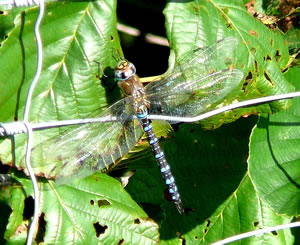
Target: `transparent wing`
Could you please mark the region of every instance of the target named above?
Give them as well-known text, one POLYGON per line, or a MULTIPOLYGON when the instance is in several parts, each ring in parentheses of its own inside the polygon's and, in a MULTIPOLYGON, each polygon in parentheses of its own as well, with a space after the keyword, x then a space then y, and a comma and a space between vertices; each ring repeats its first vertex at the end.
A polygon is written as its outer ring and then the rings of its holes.
POLYGON ((198 49, 189 53, 179 61, 173 72, 162 79, 162 80, 150 83, 145 87, 150 103, 150 114, 155 115, 181 116, 186 117, 196 116, 204 112, 209 110, 212 106, 222 102, 222 101, 232 90, 238 86, 243 77, 243 72, 232 68, 234 63, 234 53, 237 43, 237 39, 233 38, 226 38, 207 48, 203 49, 198 49))
POLYGON ((117 118, 117 121, 109 122, 85 124, 68 131, 63 135, 57 139, 52 138, 32 149, 32 158, 33 166, 38 168, 45 173, 46 177, 54 177, 60 185, 72 180, 85 177, 97 171, 107 169, 121 157, 125 155, 136 143, 142 135, 142 129, 136 120, 132 120, 132 116, 135 112, 132 106, 132 97, 127 97, 115 103, 100 114, 99 117, 112 116, 117 118))
POLYGON ((243 77, 243 73, 238 70, 223 70, 193 81, 187 81, 184 83, 177 84, 174 88, 169 90, 168 93, 162 93, 149 95, 148 98, 150 102, 150 115, 165 115, 169 116, 192 117, 199 115, 204 112, 209 111, 214 106, 221 103, 228 94, 239 84, 243 77))
POLYGON ((234 63, 235 52, 238 42, 236 38, 230 37, 221 40, 214 44, 206 48, 199 48, 186 53, 184 56, 177 61, 175 66, 171 73, 172 74, 168 74, 160 80, 148 84, 146 87, 147 94, 151 94, 167 92, 174 87, 179 83, 184 83, 187 81, 194 81, 220 70, 231 68, 234 63))

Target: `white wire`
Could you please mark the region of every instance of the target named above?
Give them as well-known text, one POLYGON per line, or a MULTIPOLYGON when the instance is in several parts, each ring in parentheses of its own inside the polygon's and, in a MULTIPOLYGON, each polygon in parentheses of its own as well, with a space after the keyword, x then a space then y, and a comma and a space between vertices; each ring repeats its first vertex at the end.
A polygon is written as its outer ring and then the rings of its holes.
POLYGON ((29 123, 24 122, 24 124, 27 129, 27 142, 25 158, 25 164, 32 182, 34 193, 34 213, 33 218, 30 224, 30 226, 28 232, 26 244, 31 245, 33 240, 33 236, 35 232, 35 228, 38 220, 39 210, 39 195, 38 184, 32 168, 30 162, 31 149, 32 145, 33 137, 32 129, 29 123))
POLYGON ((44 14, 44 0, 40 0, 40 8, 39 15, 36 22, 34 30, 36 38, 37 46, 37 67, 35 76, 32 82, 28 92, 24 111, 24 116, 23 120, 24 122, 28 122, 29 112, 32 99, 32 95, 41 73, 42 67, 42 58, 43 60, 42 53, 42 43, 40 34, 39 30, 40 24, 44 14))
POLYGON ((24 7, 36 5, 39 5, 40 0, 1 0, 0 3, 0 5, 5 5, 19 7, 24 7))
POLYGON ((181 122, 194 122, 199 121, 224 112, 227 111, 243 107, 250 106, 255 104, 259 104, 277 100, 288 99, 300 96, 300 91, 289 93, 284 94, 268 96, 249 100, 244 101, 231 104, 215 110, 193 117, 179 117, 171 116, 153 115, 149 115, 149 119, 158 120, 174 121, 181 122))
POLYGON ((0 0, 0 5, 13 5, 14 3, 14 1, 12 0, 5 0, 7 1, 3 0, 1 2, 0 0))
POLYGON ((25 107, 24 112, 23 122, 27 130, 27 143, 25 159, 25 163, 30 177, 32 182, 34 193, 34 214, 29 228, 28 233, 26 244, 31 245, 33 240, 33 237, 35 232, 35 228, 37 224, 39 212, 39 193, 37 181, 33 171, 31 167, 30 160, 31 151, 33 138, 32 129, 30 124, 28 121, 31 102, 34 89, 39 79, 41 73, 43 60, 42 53, 42 43, 40 35, 39 29, 44 13, 45 8, 44 4, 44 0, 40 0, 39 5, 39 14, 36 21, 34 29, 37 45, 37 66, 36 73, 31 84, 27 95, 25 107))
MULTIPOLYGON (((118 121, 118 118, 114 116, 105 116, 107 117, 95 118, 80 119, 68 120, 63 120, 59 121, 47 122, 35 124, 32 125, 34 130, 38 130, 51 128, 56 127, 68 126, 84 124, 89 123, 97 123, 114 122, 118 121)), ((136 118, 136 116, 132 116, 132 119, 136 118)))
POLYGON ((239 240, 262 234, 269 232, 290 228, 298 227, 300 226, 300 222, 295 222, 287 224, 281 225, 280 225, 272 227, 268 227, 261 229, 249 232, 244 233, 230 237, 225 239, 211 244, 212 245, 221 245, 225 244, 239 240))
MULTIPOLYGON (((290 99, 296 97, 300 97, 300 92, 294 92, 290 93, 263 97, 255 99, 240 102, 236 103, 205 113, 195 117, 177 117, 171 116, 153 115, 149 115, 149 119, 156 120, 162 120, 180 122, 194 122, 202 120, 211 117, 229 110, 231 110, 252 105, 275 101, 277 100, 290 99)), ((32 130, 39 130, 51 128, 56 127, 67 126, 80 124, 93 123, 98 123, 113 122, 118 120, 118 118, 114 116, 105 116, 107 117, 97 118, 78 119, 70 120, 65 120, 32 124, 31 123, 32 130)), ((11 123, 6 123, 4 124, 0 123, 0 136, 5 136, 17 134, 22 133, 26 133, 22 122, 13 122, 11 123)), ((133 114, 132 119, 136 118, 133 114)))
MULTIPOLYGON (((57 127, 68 126, 84 124, 89 123, 97 123, 114 122, 118 120, 117 117, 109 116, 105 116, 107 117, 95 118, 81 119, 67 120, 48 122, 41 123, 31 124, 31 128, 34 130, 39 130, 52 128, 57 127)), ((23 122, 17 121, 16 122, 4 123, 0 123, 0 137, 2 137, 19 134, 28 132, 27 131, 25 126, 23 122)), ((133 116, 131 117, 135 118, 137 117, 133 116)))
POLYGON ((25 127, 23 122, 17 121, 16 122, 4 123, 0 123, 0 136, 2 136, 2 137, 14 135, 22 133, 26 133, 26 127, 25 127))
POLYGON ((37 67, 35 76, 32 82, 28 92, 24 111, 23 124, 21 131, 24 131, 24 127, 26 128, 27 138, 27 143, 25 159, 25 163, 30 177, 32 182, 34 194, 34 214, 29 228, 28 233, 26 244, 31 245, 32 243, 36 225, 38 220, 39 210, 39 193, 37 181, 33 171, 31 167, 30 160, 30 156, 32 145, 33 137, 31 125, 28 121, 29 114, 32 97, 33 92, 36 85, 39 79, 41 73, 42 65, 42 43, 39 30, 40 24, 44 14, 44 0, 12 0, 10 1, 1 1, 0 5, 6 5, 20 7, 30 6, 35 5, 39 5, 39 14, 36 21, 34 29, 35 35, 37 42, 37 67))

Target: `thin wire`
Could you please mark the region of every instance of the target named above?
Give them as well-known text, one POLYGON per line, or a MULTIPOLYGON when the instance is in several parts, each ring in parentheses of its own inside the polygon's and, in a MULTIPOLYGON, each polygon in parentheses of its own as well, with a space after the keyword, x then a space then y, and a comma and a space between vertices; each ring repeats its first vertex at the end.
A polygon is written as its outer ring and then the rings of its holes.
POLYGON ((42 52, 42 43, 40 34, 39 30, 40 24, 44 14, 44 0, 40 0, 40 8, 39 15, 36 22, 34 30, 36 38, 37 46, 37 67, 35 76, 32 82, 28 92, 25 106, 23 122, 28 122, 30 107, 32 99, 32 95, 41 73, 42 67, 42 59, 43 61, 42 52))
POLYGON ((300 222, 294 222, 288 224, 280 225, 272 227, 268 227, 261 229, 249 232, 244 233, 234 236, 230 237, 225 239, 211 244, 212 245, 221 245, 225 244, 239 240, 262 234, 269 232, 290 228, 300 227, 300 222))
POLYGON ((19 7, 25 7, 29 6, 38 5, 40 0, 1 0, 0 3, 0 5, 5 5, 19 7))
POLYGON ((33 240, 33 236, 35 232, 35 228, 38 220, 39 210, 39 195, 38 184, 32 168, 30 162, 31 149, 32 145, 33 137, 32 129, 29 123, 24 122, 24 124, 27 129, 27 142, 25 158, 25 164, 32 182, 34 193, 34 214, 29 228, 28 233, 26 244, 31 245, 33 240))
POLYGON ((34 213, 32 221, 29 228, 28 233, 26 244, 31 245, 33 240, 33 236, 35 232, 35 228, 37 224, 39 212, 39 192, 38 187, 37 180, 32 169, 30 162, 30 158, 32 145, 33 137, 32 129, 30 124, 28 121, 31 102, 34 89, 39 79, 41 73, 43 60, 42 53, 42 43, 39 29, 45 11, 44 0, 40 0, 39 5, 39 14, 36 21, 34 29, 37 45, 37 66, 36 73, 34 77, 30 87, 27 95, 25 107, 24 112, 23 122, 27 130, 27 143, 25 159, 26 166, 30 177, 32 182, 34 193, 34 213))
MULTIPOLYGON (((118 121, 117 117, 107 116, 106 117, 96 118, 81 119, 67 120, 49 122, 45 122, 41 123, 31 124, 32 129, 35 130, 40 130, 59 127, 77 125, 89 123, 98 123, 103 122, 101 123, 110 122, 114 122, 118 121)), ((15 121, 17 122, 4 123, 0 123, 0 137, 2 137, 14 135, 24 133, 27 131, 25 127, 23 122, 15 121)), ((131 117, 135 118, 135 115, 131 117)))
POLYGON ((26 127, 25 127, 23 122, 17 121, 16 122, 4 123, 0 123, 0 136, 3 137, 10 136, 22 133, 26 133, 26 127))
MULTIPOLYGON (((296 97, 300 97, 300 90, 299 92, 295 92, 277 95, 268 96, 235 103, 223 107, 200 115, 195 117, 177 117, 173 116, 153 115, 149 114, 149 119, 154 120, 163 120, 172 122, 193 122, 200 121, 218 114, 220 114, 226 111, 248 106, 279 100, 286 99, 290 99, 296 97)), ((118 118, 113 116, 105 116, 107 117, 97 118, 80 119, 70 120, 65 120, 53 122, 40 123, 32 125, 33 130, 38 130, 55 127, 67 126, 72 125, 89 123, 106 122, 111 122, 118 121, 118 118)), ((136 119, 136 116, 132 115, 132 119, 136 119)))
POLYGON ((193 117, 181 117, 171 116, 153 115, 149 115, 149 119, 156 120, 162 120, 180 122, 193 122, 200 121, 202 120, 227 111, 243 107, 250 106, 256 104, 260 104, 272 101, 280 100, 285 99, 289 99, 300 96, 300 91, 289 93, 284 94, 269 96, 253 99, 235 103, 231 104, 215 110, 193 117))
MULTIPOLYGON (((290 93, 263 97, 236 103, 205 113, 195 117, 177 117, 171 116, 153 115, 149 115, 149 119, 156 120, 162 120, 180 122, 194 122, 199 121, 224 112, 230 110, 262 103, 270 102, 278 100, 289 99, 296 97, 300 97, 300 92, 294 92, 290 93)), ((82 119, 66 120, 31 124, 32 130, 41 130, 56 127, 76 125, 90 123, 98 123, 113 122, 118 121, 118 118, 114 116, 105 116, 107 117, 82 119)), ((19 122, 12 122, 10 123, 0 124, 0 136, 4 136, 13 135, 21 133, 26 133, 23 124, 19 122)), ((132 119, 136 118, 133 114, 132 119)))
POLYGON ((14 3, 14 1, 12 0, 5 0, 7 1, 3 0, 0 2, 0 5, 13 5, 14 3))

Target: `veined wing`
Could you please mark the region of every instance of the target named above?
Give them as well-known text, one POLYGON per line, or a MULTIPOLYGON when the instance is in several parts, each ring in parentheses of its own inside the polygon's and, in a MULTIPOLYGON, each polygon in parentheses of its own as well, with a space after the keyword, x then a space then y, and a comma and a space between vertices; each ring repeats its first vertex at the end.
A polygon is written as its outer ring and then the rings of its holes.
POLYGON ((183 57, 177 60, 174 68, 171 73, 168 74, 159 81, 155 81, 151 83, 146 86, 147 94, 163 93, 167 93, 178 84, 187 82, 188 81, 195 81, 207 76, 217 71, 228 69, 233 69, 234 64, 235 60, 235 50, 239 41, 233 37, 229 37, 224 39, 220 40, 214 44, 206 48, 199 48, 186 53, 183 57))
POLYGON ((172 83, 175 86, 166 91, 162 88, 159 93, 153 93, 147 96, 150 102, 150 115, 165 115, 170 116, 191 117, 199 115, 204 112, 208 111, 211 107, 221 103, 230 92, 239 85, 243 77, 243 73, 238 70, 222 70, 194 80, 186 80, 180 76, 175 79, 183 80, 185 81, 172 83))
POLYGON ((128 152, 136 143, 142 135, 142 130, 139 124, 136 120, 132 120, 132 116, 135 112, 132 103, 132 97, 126 97, 109 107, 100 114, 99 118, 110 116, 117 118, 117 121, 85 124, 69 131, 57 139, 50 139, 34 148, 32 152, 32 166, 40 169, 45 172, 46 177, 55 177, 59 184, 63 184, 74 179, 86 177, 97 171, 109 168, 117 160, 128 152))

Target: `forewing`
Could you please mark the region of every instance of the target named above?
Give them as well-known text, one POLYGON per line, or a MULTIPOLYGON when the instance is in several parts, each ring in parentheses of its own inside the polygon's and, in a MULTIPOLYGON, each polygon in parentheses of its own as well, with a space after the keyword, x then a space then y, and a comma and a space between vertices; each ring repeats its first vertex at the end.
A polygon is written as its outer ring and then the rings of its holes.
POLYGON ((117 117, 116 121, 109 122, 93 123, 85 124, 74 129, 68 131, 60 137, 56 139, 52 138, 34 148, 32 152, 32 158, 33 166, 43 170, 46 177, 53 177, 57 180, 59 184, 63 184, 72 180, 90 175, 97 171, 107 169, 121 157, 125 155, 136 143, 142 135, 142 131, 140 126, 136 120, 132 120, 132 116, 134 112, 132 105, 132 97, 128 97, 115 103, 100 114, 98 118, 103 118, 108 116, 117 117))
POLYGON ((235 37, 230 37, 221 40, 210 46, 206 48, 199 48, 186 53, 183 57, 177 60, 174 68, 170 74, 168 74, 160 80, 148 84, 146 87, 147 94, 167 93, 174 88, 177 84, 181 83, 185 83, 187 81, 195 81, 207 76, 215 72, 226 69, 233 69, 234 64, 235 60, 235 50, 239 41, 235 37))
POLYGON ((200 48, 189 52, 176 62, 176 65, 171 74, 165 76, 159 81, 153 82, 147 85, 145 89, 148 95, 150 102, 150 114, 156 115, 177 116, 191 117, 196 116, 210 109, 214 106, 219 103, 239 84, 243 77, 242 71, 234 69, 234 64, 235 50, 238 43, 238 39, 230 37, 221 40, 213 45, 206 48, 200 48))
MULTIPOLYGON (((224 99, 232 90, 238 86, 243 77, 243 73, 238 70, 221 70, 221 71, 193 80, 180 83, 174 83, 174 87, 169 89, 169 91, 149 95, 148 98, 150 102, 150 115, 156 115, 176 116, 185 117, 193 117, 210 110, 214 106, 221 103, 224 99)), ((180 77, 176 79, 182 79, 180 77)))

